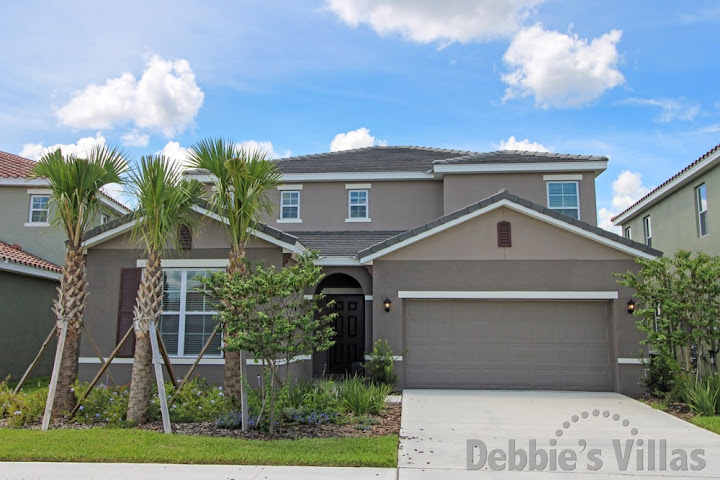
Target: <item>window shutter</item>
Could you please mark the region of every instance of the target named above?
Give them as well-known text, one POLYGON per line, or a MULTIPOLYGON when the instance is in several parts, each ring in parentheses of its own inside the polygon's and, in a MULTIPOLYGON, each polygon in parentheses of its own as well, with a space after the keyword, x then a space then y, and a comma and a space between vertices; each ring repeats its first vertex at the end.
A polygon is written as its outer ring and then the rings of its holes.
MULTIPOLYGON (((120 294, 118 313, 116 344, 120 342, 128 330, 133 324, 134 315, 133 310, 136 302, 136 298, 140 283, 142 272, 142 268, 123 268, 121 271, 120 294)), ((133 357, 135 345, 135 335, 131 333, 130 337, 125 342, 118 352, 118 357, 133 357)))
POLYGON ((511 223, 506 221, 502 221, 497 224, 498 243, 498 247, 511 247, 511 223))
POLYGON ((179 228, 179 242, 181 250, 190 250, 192 247, 192 234, 190 228, 186 225, 181 225, 179 228))

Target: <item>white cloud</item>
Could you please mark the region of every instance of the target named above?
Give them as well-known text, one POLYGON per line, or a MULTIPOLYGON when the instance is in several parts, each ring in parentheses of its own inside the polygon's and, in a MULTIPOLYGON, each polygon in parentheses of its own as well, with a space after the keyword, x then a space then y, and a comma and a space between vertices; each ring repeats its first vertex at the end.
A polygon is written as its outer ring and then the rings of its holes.
POLYGON ((630 98, 622 102, 628 104, 642 106, 658 107, 661 111, 655 120, 662 123, 667 123, 676 120, 692 120, 700 112, 700 105, 691 103, 684 99, 656 99, 634 98, 630 98))
POLYGON ((194 74, 187 60, 168 61, 153 55, 148 61, 139 81, 130 73, 124 73, 119 77, 108 79, 104 85, 90 84, 67 104, 56 112, 61 124, 77 128, 111 128, 115 126, 131 123, 140 128, 162 131, 168 137, 185 130, 192 122, 203 103, 204 94, 196 83, 194 74))
POLYGON ((545 152, 549 152, 553 151, 552 148, 545 147, 545 146, 537 142, 531 142, 527 139, 520 141, 516 140, 515 136, 511 136, 507 141, 501 141, 497 148, 500 150, 517 150, 522 151, 545 152))
POLYGON ((123 134, 121 138, 123 145, 127 146, 140 147, 146 147, 149 143, 149 135, 145 133, 141 132, 136 129, 130 131, 123 134))
POLYGON ((546 30, 539 24, 519 32, 513 39, 503 58, 510 69, 509 73, 502 75, 502 79, 508 86, 505 93, 505 100, 520 97, 534 96, 536 104, 544 108, 553 107, 577 107, 592 101, 600 96, 607 90, 622 84, 625 79, 621 72, 616 68, 619 60, 616 44, 620 41, 622 31, 614 30, 590 41, 579 37, 575 34, 563 34, 559 32, 546 30))
POLYGON ((441 2, 434 0, 326 0, 326 9, 333 12, 343 21, 352 27, 356 27, 361 24, 369 24, 378 35, 399 34, 411 41, 419 43, 429 43, 438 42, 443 46, 456 42, 465 43, 475 40, 482 40, 509 36, 518 30, 520 21, 526 18, 534 6, 540 4, 543 0, 445 0, 441 2))
POLYGON ((106 140, 101 132, 97 132, 95 137, 88 137, 80 138, 76 143, 70 144, 56 144, 46 147, 42 143, 30 143, 24 144, 20 155, 34 160, 38 160, 47 153, 52 152, 60 148, 63 155, 74 155, 82 158, 96 146, 102 146, 106 144, 106 140))
POLYGON ((388 143, 383 140, 378 140, 370 134, 370 130, 362 126, 361 128, 344 133, 340 133, 335 136, 330 145, 330 151, 332 152, 367 147, 377 145, 385 145, 388 143))
POLYGON ((170 141, 161 150, 156 152, 156 155, 163 155, 171 162, 183 169, 188 168, 188 159, 187 157, 188 149, 180 145, 179 142, 174 141, 170 141))
POLYGON ((611 218, 615 216, 629 207, 650 191, 648 187, 644 186, 642 182, 641 174, 636 172, 622 171, 618 177, 612 182, 613 196, 611 209, 601 208, 598 212, 598 225, 602 228, 617 233, 621 233, 618 227, 613 226, 611 218))
POLYGON ((264 151, 267 155, 268 158, 273 159, 289 157, 291 152, 289 150, 284 152, 280 153, 275 150, 273 145, 271 141, 267 141, 245 140, 240 143, 241 148, 251 151, 264 151))

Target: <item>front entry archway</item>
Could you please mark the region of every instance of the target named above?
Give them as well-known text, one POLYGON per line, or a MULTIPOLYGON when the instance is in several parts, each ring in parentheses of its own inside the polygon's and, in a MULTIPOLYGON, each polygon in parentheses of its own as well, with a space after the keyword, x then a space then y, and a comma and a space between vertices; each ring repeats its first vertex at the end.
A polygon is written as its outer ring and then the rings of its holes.
POLYGON ((314 355, 313 370, 315 376, 352 374, 354 364, 364 361, 365 351, 365 308, 364 295, 360 284, 353 278, 345 274, 334 274, 325 278, 318 286, 316 291, 325 293, 327 302, 335 301, 334 305, 325 308, 323 312, 333 312, 337 314, 333 323, 335 344, 326 352, 318 352, 314 355))

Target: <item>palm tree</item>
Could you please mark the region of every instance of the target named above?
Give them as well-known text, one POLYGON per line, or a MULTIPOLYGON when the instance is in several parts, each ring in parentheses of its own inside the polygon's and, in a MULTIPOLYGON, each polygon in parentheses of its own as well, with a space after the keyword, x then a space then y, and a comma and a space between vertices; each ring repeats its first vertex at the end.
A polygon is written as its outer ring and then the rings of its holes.
MULTIPOLYGON (((248 150, 230 140, 209 138, 200 141, 189 149, 188 157, 190 165, 195 168, 207 170, 213 178, 214 186, 210 199, 210 207, 213 212, 226 219, 226 227, 230 243, 228 275, 242 275, 246 274, 245 249, 252 230, 264 215, 272 215, 274 206, 268 197, 267 191, 281 184, 281 174, 274 162, 267 159, 267 153, 260 150, 248 150)), ((240 352, 225 351, 225 376, 224 380, 226 393, 235 403, 243 397, 243 386, 241 380, 244 368, 242 364, 240 352)), ((223 334, 227 337, 227 327, 223 334)))
POLYGON ((135 348, 126 420, 141 423, 146 421, 151 398, 152 372, 152 361, 149 322, 156 322, 161 312, 163 287, 162 254, 168 244, 180 250, 180 230, 182 226, 193 227, 197 224, 192 209, 194 201, 200 197, 203 191, 202 185, 195 180, 189 181, 183 179, 180 169, 172 166, 164 156, 142 157, 138 169, 131 173, 130 178, 131 189, 137 201, 135 213, 136 224, 132 234, 143 246, 147 254, 147 261, 138 291, 134 312, 135 334, 135 348))
POLYGON ((54 312, 58 320, 58 332, 64 320, 68 320, 68 329, 61 360, 61 364, 53 407, 54 416, 72 408, 75 400, 72 385, 77 375, 79 337, 85 309, 87 292, 85 250, 82 244, 83 237, 103 207, 99 197, 102 186, 114 183, 122 183, 121 175, 127 170, 125 154, 114 148, 99 146, 92 149, 84 160, 74 155, 63 156, 60 149, 43 156, 34 169, 34 175, 47 178, 51 189, 50 200, 54 213, 53 225, 63 229, 67 236, 66 252, 57 300, 54 305, 54 312))

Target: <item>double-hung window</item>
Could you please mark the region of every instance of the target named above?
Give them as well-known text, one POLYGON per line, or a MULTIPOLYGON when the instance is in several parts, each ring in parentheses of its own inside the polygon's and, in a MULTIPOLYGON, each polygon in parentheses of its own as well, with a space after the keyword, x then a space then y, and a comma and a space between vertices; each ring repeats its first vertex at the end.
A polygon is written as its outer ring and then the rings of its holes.
POLYGON ((626 227, 624 230, 624 237, 631 240, 632 238, 632 232, 631 227, 626 227))
POLYGON ((368 190, 348 190, 348 221, 356 221, 369 220, 369 215, 368 190))
POLYGON ((566 182, 548 182, 547 186, 548 202, 548 208, 577 219, 580 219, 579 201, 578 182, 574 181, 566 182))
POLYGON ((48 223, 49 211, 49 195, 31 195, 29 218, 29 223, 34 224, 44 224, 48 223))
MULTIPOLYGON (((213 269, 196 270, 164 269, 163 299, 162 304, 163 310, 159 324, 160 333, 169 355, 178 356, 197 356, 215 327, 216 323, 216 311, 213 303, 204 293, 204 289, 198 278, 208 276, 213 269)), ((217 332, 205 355, 218 357, 222 356, 221 347, 221 332, 217 332)))
POLYGON ((647 216, 643 218, 643 232, 644 236, 645 244, 651 247, 652 245, 652 232, 651 217, 647 216))
POLYGON ((281 198, 280 205, 280 220, 300 220, 300 191, 280 191, 281 198))
POLYGON ((702 237, 709 234, 707 214, 708 209, 706 185, 702 184, 695 189, 696 197, 696 206, 698 226, 698 236, 702 237))

